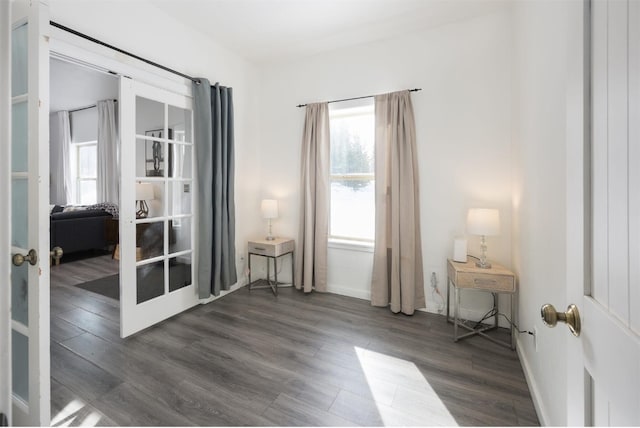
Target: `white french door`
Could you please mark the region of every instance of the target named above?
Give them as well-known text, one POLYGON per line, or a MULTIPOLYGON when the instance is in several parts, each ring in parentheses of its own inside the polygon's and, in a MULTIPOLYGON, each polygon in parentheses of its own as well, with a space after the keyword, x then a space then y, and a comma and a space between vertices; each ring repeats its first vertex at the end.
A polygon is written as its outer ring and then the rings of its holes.
POLYGON ((183 311, 199 303, 194 273, 194 183, 193 116, 191 98, 126 78, 121 78, 120 93, 121 176, 120 244, 121 336, 126 337, 183 311))
POLYGON ((640 426, 640 2, 633 0, 595 0, 585 3, 585 35, 585 53, 587 74, 585 82, 590 89, 591 101, 587 98, 584 118, 586 138, 591 144, 585 146, 583 165, 572 169, 571 165, 582 161, 582 155, 573 159, 569 153, 570 174, 579 179, 585 171, 586 181, 568 188, 569 201, 576 205, 568 205, 569 228, 583 217, 585 229, 578 225, 572 238, 577 243, 574 254, 568 253, 568 299, 579 306, 582 320, 582 332, 579 338, 568 338, 567 385, 568 425, 640 426), (586 250, 578 255, 580 245, 586 250), (586 209, 579 213, 580 204, 586 209))
MULTIPOLYGON (((48 208, 49 174, 48 142, 49 76, 49 14, 47 2, 41 1, 2 2, 3 30, 6 30, 7 14, 11 13, 9 38, 11 63, 9 91, 10 108, 0 108, 2 116, 0 122, 10 130, 2 133, 11 143, 3 141, 3 159, 0 195, 4 204, 5 217, 10 223, 7 240, 3 240, 2 285, 8 290, 1 295, 7 297, 0 311, 4 317, 9 306, 11 315, 7 325, 0 321, 3 330, 0 335, 7 347, 0 354, 2 369, 11 368, 0 377, 3 381, 0 404, 11 425, 48 425, 50 416, 49 325, 49 215, 48 208), (11 404, 8 408, 7 387, 11 404)), ((6 68, 2 72, 4 86, 7 82, 6 68)), ((9 43, 3 41, 4 56, 9 43)), ((7 67, 9 62, 3 61, 1 67, 7 67)))
MULTIPOLYGON (((9 285, 10 277, 10 246, 3 243, 10 242, 10 216, 8 210, 0 210, 0 240, 3 244, 0 248, 0 386, 0 425, 8 424, 11 414, 11 316, 10 312, 11 290, 9 285)), ((11 120, 11 35, 12 27, 10 2, 0 2, 0 172, 0 199, 7 200, 10 193, 11 168, 9 155, 10 151, 8 142, 11 138, 10 126, 11 120)))

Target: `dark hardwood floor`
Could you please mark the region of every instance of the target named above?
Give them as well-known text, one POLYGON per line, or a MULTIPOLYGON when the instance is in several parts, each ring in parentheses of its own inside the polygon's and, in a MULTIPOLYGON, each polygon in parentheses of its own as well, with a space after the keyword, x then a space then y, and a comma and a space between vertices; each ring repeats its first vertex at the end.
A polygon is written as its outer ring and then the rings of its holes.
POLYGON ((268 290, 239 290, 207 305, 197 307, 125 340, 119 338, 119 302, 72 285, 118 272, 117 262, 105 256, 60 265, 51 270, 51 351, 52 425, 87 425, 188 426, 192 425, 325 426, 539 425, 516 353, 478 337, 456 343, 451 340, 452 328, 442 316, 420 312, 411 317, 391 314, 387 309, 371 307, 367 301, 329 294, 305 295, 293 289, 281 289, 277 298, 268 290))

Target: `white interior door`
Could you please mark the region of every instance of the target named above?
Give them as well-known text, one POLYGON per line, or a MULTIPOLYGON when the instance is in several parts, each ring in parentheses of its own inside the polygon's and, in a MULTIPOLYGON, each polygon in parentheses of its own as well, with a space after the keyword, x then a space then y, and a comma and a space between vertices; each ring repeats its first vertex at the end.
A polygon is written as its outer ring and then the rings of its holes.
MULTIPOLYGON (((4 243, 0 248, 0 387, 0 425, 6 425, 11 417, 11 317, 10 310, 11 306, 10 267, 10 246, 4 244, 10 242, 10 216, 8 210, 0 210, 0 242, 4 243)), ((0 175, 0 199, 7 200, 10 193, 11 174, 10 151, 8 142, 11 137, 10 125, 11 121, 11 27, 11 2, 2 1, 0 5, 0 175)))
POLYGON ((572 425, 623 426, 640 426, 640 141, 640 2, 633 0, 596 0, 587 4, 586 35, 587 67, 590 71, 590 89, 591 101, 585 115, 587 141, 585 163, 586 175, 584 206, 585 230, 575 232, 585 236, 583 281, 578 280, 580 263, 571 263, 577 255, 569 255, 569 299, 580 307, 583 331, 578 339, 568 339, 568 423, 572 425))
POLYGON ((194 183, 193 119, 191 98, 122 77, 120 95, 121 177, 120 244, 121 336, 125 337, 190 308, 199 302, 194 275, 194 183), (141 212, 141 200, 148 209, 146 213, 141 212))
POLYGON ((12 425, 48 425, 50 416, 49 323, 49 214, 48 205, 49 183, 48 134, 49 82, 49 59, 48 42, 49 14, 47 2, 42 1, 14 1, 12 5, 11 48, 11 99, 10 192, 5 202, 10 208, 11 226, 9 242, 13 262, 10 268, 11 286, 11 371, 12 425), (19 258, 29 254, 29 260, 19 258))

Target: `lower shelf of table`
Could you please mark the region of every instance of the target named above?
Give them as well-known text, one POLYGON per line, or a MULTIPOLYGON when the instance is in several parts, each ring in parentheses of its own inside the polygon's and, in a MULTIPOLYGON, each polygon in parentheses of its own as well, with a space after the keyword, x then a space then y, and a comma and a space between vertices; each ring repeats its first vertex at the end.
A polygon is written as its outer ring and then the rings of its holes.
MULTIPOLYGON (((462 328, 468 331, 467 333, 456 335, 454 333, 454 342, 476 335, 481 336, 497 344, 511 349, 515 349, 515 344, 513 338, 513 330, 510 328, 506 328, 495 325, 482 324, 476 328, 470 326, 464 323, 466 321, 474 324, 477 322, 473 321, 459 319, 457 323, 457 327, 462 328), (492 331, 504 331, 504 335, 508 335, 504 341, 486 334, 492 331)), ((454 317, 448 317, 446 321, 451 324, 455 323, 454 317)))
POLYGON ((275 296, 277 293, 278 287, 290 287, 294 285, 289 282, 277 282, 277 284, 272 280, 268 280, 264 278, 253 281, 248 284, 249 291, 257 289, 265 289, 270 288, 275 296))

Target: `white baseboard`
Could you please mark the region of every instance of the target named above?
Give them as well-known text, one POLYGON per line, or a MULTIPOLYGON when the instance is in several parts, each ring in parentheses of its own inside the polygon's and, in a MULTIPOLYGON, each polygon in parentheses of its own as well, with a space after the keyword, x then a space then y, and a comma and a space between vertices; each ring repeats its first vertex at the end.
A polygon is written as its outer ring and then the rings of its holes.
POLYGON ((371 294, 369 290, 360 290, 342 286, 329 284, 328 283, 327 288, 328 292, 340 295, 362 299, 371 301, 371 294))
POLYGON ((542 397, 532 372, 530 364, 521 346, 521 342, 519 336, 516 339, 516 348, 530 393, 539 422, 541 426, 549 426, 548 422, 549 420, 543 404, 542 397))
POLYGON ((200 299, 199 304, 207 304, 220 298, 228 294, 236 291, 246 286, 246 279, 243 275, 236 284, 232 285, 229 290, 222 290, 218 296, 211 295, 205 299, 200 299))
MULTIPOLYGON (((328 284, 327 289, 328 292, 340 295, 362 299, 370 301, 371 298, 371 294, 369 290, 356 289, 333 284, 328 284)), ((444 306, 432 299, 427 299, 427 307, 418 310, 435 314, 446 315, 446 303, 444 306)), ((467 320, 474 321, 478 321, 484 316, 486 312, 468 309, 464 308, 460 308, 460 317, 467 320)), ((509 328, 509 323, 500 316, 498 323, 500 327, 509 328)), ((453 308, 451 308, 451 316, 453 316, 453 308)), ((488 321, 492 322, 493 318, 488 321)))

